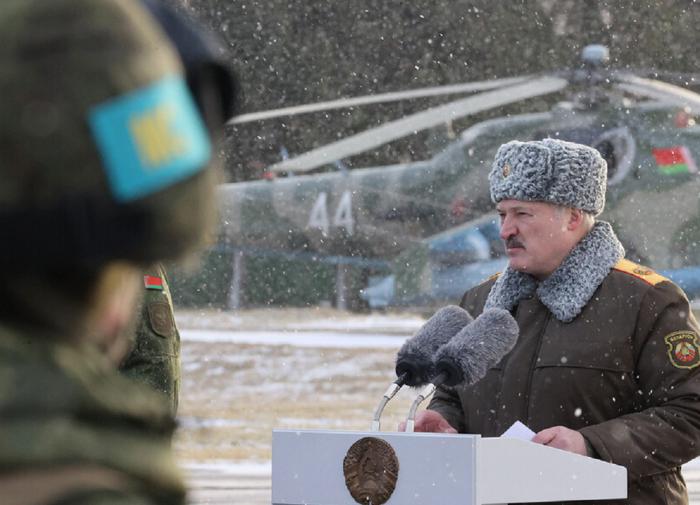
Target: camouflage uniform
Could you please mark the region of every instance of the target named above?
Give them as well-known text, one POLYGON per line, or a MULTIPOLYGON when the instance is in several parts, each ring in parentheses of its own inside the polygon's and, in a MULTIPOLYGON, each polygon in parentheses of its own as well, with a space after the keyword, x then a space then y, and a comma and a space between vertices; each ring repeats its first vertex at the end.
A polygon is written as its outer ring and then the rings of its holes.
MULTIPOLYGON (((209 134, 188 89, 181 62, 159 23, 135 0, 3 0, 0 4, 0 96, 0 155, 6 161, 0 165, 0 358, 0 501, 4 505, 182 505, 185 498, 184 486, 171 454, 172 416, 159 395, 121 376, 114 365, 126 343, 120 334, 131 296, 116 287, 133 288, 134 272, 162 260, 176 260, 205 244, 214 228, 216 171, 211 169, 209 134)), ((145 303, 153 327, 162 334, 175 329, 172 319, 156 301, 145 303)), ((216 93, 205 80, 199 83, 202 103, 211 103, 209 93, 216 93)), ((206 110, 203 116, 208 127, 214 126, 206 110)))
POLYGON ((173 307, 165 270, 160 264, 144 271, 144 296, 140 309, 140 315, 130 353, 120 366, 120 371, 129 377, 148 385, 164 395, 174 416, 177 412, 180 382, 180 337, 173 315, 173 307))
POLYGON ((157 396, 115 373, 104 357, 93 349, 81 348, 35 336, 40 329, 22 332, 0 327, 0 372, 3 378, 3 392, 0 398, 0 493, 3 505, 38 504, 180 504, 184 502, 184 486, 170 451, 170 442, 174 426, 173 420, 157 396))

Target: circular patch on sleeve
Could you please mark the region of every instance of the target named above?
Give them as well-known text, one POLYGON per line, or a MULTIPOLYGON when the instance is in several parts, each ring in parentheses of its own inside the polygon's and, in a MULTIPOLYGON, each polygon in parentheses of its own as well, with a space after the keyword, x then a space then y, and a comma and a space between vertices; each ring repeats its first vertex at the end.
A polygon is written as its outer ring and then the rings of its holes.
POLYGON ((698 336, 694 331, 684 330, 671 333, 665 336, 664 340, 667 345, 668 355, 671 363, 674 367, 684 369, 692 369, 700 365, 700 350, 698 346, 698 336))
POLYGON ((150 302, 147 306, 149 321, 154 332, 159 335, 167 338, 172 335, 174 328, 174 324, 169 305, 165 302, 150 302))

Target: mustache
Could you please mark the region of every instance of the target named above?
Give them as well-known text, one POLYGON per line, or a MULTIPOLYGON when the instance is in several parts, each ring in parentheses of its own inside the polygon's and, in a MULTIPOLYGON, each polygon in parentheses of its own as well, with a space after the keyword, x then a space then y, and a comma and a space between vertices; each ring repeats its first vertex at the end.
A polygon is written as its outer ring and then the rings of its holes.
POLYGON ((521 242, 515 237, 509 237, 505 242, 506 248, 524 248, 524 244, 521 242))

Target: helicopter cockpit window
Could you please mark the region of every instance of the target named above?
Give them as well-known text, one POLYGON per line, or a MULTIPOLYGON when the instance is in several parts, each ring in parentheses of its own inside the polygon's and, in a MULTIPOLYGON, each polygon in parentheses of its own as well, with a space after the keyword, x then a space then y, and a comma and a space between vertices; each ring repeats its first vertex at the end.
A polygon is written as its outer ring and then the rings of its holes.
POLYGON ((613 186, 622 181, 629 173, 636 155, 636 143, 632 135, 627 127, 623 127, 610 130, 604 133, 592 144, 601 154, 608 164, 608 185, 613 186))

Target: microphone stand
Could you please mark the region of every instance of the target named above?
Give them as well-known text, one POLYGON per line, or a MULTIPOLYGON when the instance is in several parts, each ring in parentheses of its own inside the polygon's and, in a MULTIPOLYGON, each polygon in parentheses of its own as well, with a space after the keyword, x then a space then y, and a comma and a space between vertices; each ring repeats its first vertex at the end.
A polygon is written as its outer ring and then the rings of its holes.
POLYGON ((436 388, 444 382, 448 376, 444 371, 434 378, 431 383, 425 385, 416 398, 411 406, 407 419, 405 433, 413 433, 415 426, 415 415, 418 407, 424 400, 435 392, 436 388))
POLYGON ((407 373, 403 373, 397 380, 390 384, 379 403, 375 411, 371 426, 371 431, 376 432, 380 431, 380 418, 388 402, 392 399, 405 383, 408 375, 407 373))

